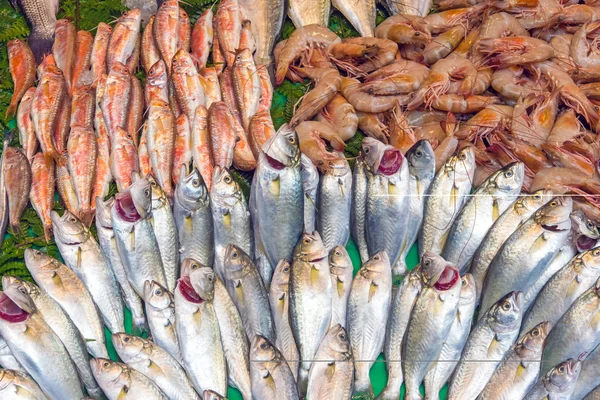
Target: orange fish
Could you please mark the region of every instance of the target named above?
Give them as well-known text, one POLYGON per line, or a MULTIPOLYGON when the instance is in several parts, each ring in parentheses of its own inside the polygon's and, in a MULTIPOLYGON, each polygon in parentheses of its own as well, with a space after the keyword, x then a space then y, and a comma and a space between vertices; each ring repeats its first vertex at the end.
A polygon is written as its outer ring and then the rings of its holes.
POLYGON ((144 123, 142 129, 142 133, 139 144, 138 149, 138 155, 140 171, 141 176, 144 177, 152 173, 151 165, 150 163, 150 159, 147 146, 147 125, 148 124, 144 123))
POLYGON ((118 19, 109 40, 108 49, 106 60, 107 64, 107 70, 110 71, 116 63, 126 64, 134 52, 141 28, 141 13, 139 9, 134 9, 126 12, 118 19))
POLYGON ((136 72, 138 69, 140 63, 141 51, 141 38, 140 34, 138 34, 136 40, 134 50, 132 54, 128 59, 126 63, 126 65, 128 69, 132 74, 136 72))
POLYGON ((238 139, 234 118, 229 108, 225 102, 214 102, 208 111, 208 125, 214 162, 217 165, 226 168, 230 168, 233 162, 234 150, 238 139))
POLYGON ((137 146, 139 140, 138 140, 143 118, 144 106, 144 95, 142 85, 139 79, 132 75, 131 78, 131 89, 127 121, 127 130, 137 146))
POLYGON ((191 53, 197 68, 200 70, 205 67, 212 47, 213 47, 213 12, 211 8, 208 8, 197 20, 191 34, 191 53))
POLYGON ((144 29, 142 34, 141 45, 141 55, 142 65, 147 75, 154 64, 161 59, 160 54, 154 40, 153 31, 153 26, 155 18, 153 14, 150 18, 148 23, 144 29))
POLYGON ((77 34, 75 27, 69 20, 63 19, 57 20, 55 31, 55 38, 52 50, 56 64, 63 73, 67 87, 67 92, 72 94, 73 68, 74 70, 77 34))
POLYGON ((72 127, 76 126, 91 127, 95 113, 95 96, 94 89, 89 85, 84 86, 75 87, 71 104, 70 126, 72 127))
POLYGON ((227 66, 232 66, 235 59, 236 51, 239 47, 242 24, 241 17, 240 19, 241 11, 237 0, 224 0, 219 3, 215 16, 217 21, 216 34, 218 38, 220 50, 225 57, 227 66))
POLYGON ((9 224, 13 234, 20 234, 20 219, 28 203, 32 177, 31 172, 30 164, 26 157, 25 153, 19 148, 9 147, 4 150, 4 159, 3 170, 5 187, 7 195, 9 212, 9 224))
POLYGON ((49 242, 52 238, 52 221, 50 217, 50 213, 54 207, 54 197, 55 177, 54 164, 52 158, 43 155, 43 153, 36 154, 31 163, 32 179, 32 184, 30 194, 30 202, 37 213, 43 225, 46 241, 49 242))
POLYGON ((233 80, 233 73, 231 67, 227 67, 220 76, 219 82, 220 86, 221 94, 222 101, 226 103, 230 110, 230 111, 239 123, 241 126, 242 122, 242 119, 238 109, 235 90, 233 80))
POLYGON ((248 136, 248 140, 253 153, 254 157, 258 159, 259 154, 263 146, 271 137, 275 135, 276 131, 273 124, 269 110, 263 110, 255 114, 251 121, 248 136))
POLYGON ((185 114, 181 114, 176 120, 176 134, 172 175, 175 186, 178 184, 180 167, 184 164, 186 167, 186 171, 189 171, 189 167, 191 163, 192 156, 191 149, 191 129, 189 119, 185 114))
POLYGON ((239 50, 248 49, 252 54, 256 51, 257 45, 254 37, 251 31, 251 20, 246 20, 242 22, 242 28, 240 34, 240 39, 238 47, 239 50))
POLYGON ((56 150, 56 154, 60 154, 64 151, 66 151, 67 142, 68 140, 70 128, 71 112, 71 100, 69 96, 65 95, 60 106, 56 119, 57 119, 52 138, 54 146, 56 150))
POLYGON ((153 99, 149 106, 148 117, 147 144, 152 169, 159 184, 170 199, 173 195, 172 174, 171 176, 174 155, 175 135, 175 117, 168 103, 157 99, 153 99))
POLYGON ((106 64, 107 51, 110 38, 112 31, 112 27, 102 21, 98 26, 92 47, 91 64, 93 79, 93 87, 96 87, 98 81, 102 76, 108 72, 106 64))
POLYGON ((191 25, 190 20, 188 15, 183 8, 179 7, 179 14, 178 37, 178 41, 177 48, 185 50, 186 52, 190 52, 191 34, 191 25))
POLYGON ((91 71, 91 54, 92 54, 94 38, 89 32, 83 30, 77 31, 77 36, 75 60, 72 79, 73 79, 72 91, 74 92, 78 86, 92 85, 93 81, 93 75, 91 71))
POLYGON ((110 137, 114 136, 117 127, 126 128, 131 89, 131 79, 127 67, 119 61, 116 61, 107 77, 103 90, 101 106, 110 137))
POLYGON ((121 127, 117 127, 113 135, 110 139, 111 145, 110 163, 112 175, 114 177, 118 190, 122 191, 128 188, 132 183, 132 172, 139 171, 138 156, 134 142, 127 131, 121 127))
POLYGON ((53 54, 49 53, 43 58, 42 62, 38 65, 37 70, 37 75, 38 79, 41 79, 47 67, 47 66, 51 65, 56 67, 56 63, 53 54))
POLYGON ((110 167, 110 141, 102 113, 102 112, 98 106, 95 115, 95 129, 97 145, 97 153, 95 169, 95 176, 91 202, 91 209, 95 211, 96 205, 96 198, 99 197, 104 200, 104 198, 108 195, 110 182, 112 181, 112 175, 110 167))
POLYGON ((272 103, 273 96, 273 92, 274 92, 271 80, 266 66, 258 66, 257 71, 261 85, 261 90, 260 101, 258 111, 270 111, 272 103))
POLYGON ((78 215, 78 209, 79 209, 77 197, 70 175, 68 165, 68 157, 66 149, 63 153, 60 153, 56 162, 56 186, 60 197, 66 209, 74 215, 78 215))
POLYGON ((31 87, 26 91, 19 104, 17 112, 17 124, 19 132, 20 143, 24 150, 28 160, 31 162, 37 152, 39 145, 31 117, 31 105, 36 89, 35 87, 31 87))
POLYGON ((199 171, 206 185, 209 191, 213 180, 212 179, 214 163, 211 149, 212 145, 208 127, 208 112, 206 108, 200 105, 196 110, 196 114, 192 126, 192 148, 191 148, 194 167, 199 171))
POLYGON ((178 49, 179 15, 179 4, 178 0, 166 0, 161 5, 157 11, 153 25, 154 40, 164 62, 170 76, 171 68, 171 63, 174 56, 178 49))
POLYGON ((163 60, 158 60, 151 68, 146 77, 145 94, 145 100, 148 107, 153 99, 157 99, 166 102, 170 101, 169 100, 168 80, 166 67, 163 60))
POLYGON ((217 19, 216 14, 213 19, 213 40, 212 59, 214 67, 216 68, 219 75, 220 75, 225 67, 225 58, 223 54, 223 51, 220 46, 218 37, 217 32, 217 19))
POLYGON ((251 119, 258 110, 261 97, 261 82, 254 61, 253 56, 249 49, 244 49, 237 52, 232 70, 232 79, 235 92, 236 100, 241 115, 242 125, 247 132, 251 119))
POLYGON ((201 74, 199 75, 200 81, 204 91, 205 99, 205 107, 208 109, 213 102, 217 101, 221 101, 221 94, 218 73, 217 75, 217 70, 214 66, 209 68, 205 68, 201 70, 201 74))
POLYGON ((71 130, 67 146, 69 170, 78 201, 78 214, 82 220, 89 226, 94 215, 91 208, 91 197, 94 184, 97 150, 96 136, 92 127, 75 126, 71 130))
POLYGON ((196 108, 201 105, 205 105, 204 91, 200 81, 198 72, 189 53, 182 49, 177 52, 173 58, 171 75, 177 97, 177 101, 183 113, 187 115, 189 119, 194 117, 196 108))
POLYGON ((56 66, 48 65, 37 87, 36 92, 32 101, 31 110, 32 122, 43 152, 53 158, 57 156, 55 147, 53 141, 53 134, 57 120, 57 116, 65 94, 66 87, 63 73, 56 66))
POLYGON ((8 42, 7 46, 8 50, 9 67, 14 85, 13 94, 9 105, 6 112, 6 119, 12 118, 17 110, 18 103, 25 94, 29 88, 33 86, 35 82, 36 72, 36 65, 34 56, 28 45, 19 39, 15 39, 8 42))

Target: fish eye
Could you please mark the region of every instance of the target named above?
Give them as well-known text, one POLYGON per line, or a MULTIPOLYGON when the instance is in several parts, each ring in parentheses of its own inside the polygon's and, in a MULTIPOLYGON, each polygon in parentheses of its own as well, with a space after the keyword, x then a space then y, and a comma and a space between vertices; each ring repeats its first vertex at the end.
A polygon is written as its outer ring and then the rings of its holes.
POLYGON ((227 177, 226 175, 224 179, 225 183, 227 183, 228 184, 232 182, 232 181, 231 177, 227 175, 227 177))
POLYGON ((541 195, 537 194, 536 194, 532 197, 536 200, 540 200, 541 199, 541 195))
POLYGON ((595 226, 594 225, 589 219, 586 224, 586 226, 590 229, 594 229, 595 226))
POLYGON ((290 136, 289 135, 288 140, 291 144, 295 144, 296 140, 294 136, 290 136))
POLYGON ((416 156, 420 158, 423 154, 420 150, 417 150, 415 153, 416 156))
POLYGON ((194 179, 193 181, 192 179, 192 185, 195 187, 199 186, 200 183, 198 179, 194 179))
POLYGON ((467 280, 463 277, 461 280, 461 284, 463 285, 467 285, 467 280))
POLYGON ((538 329, 534 329, 532 332, 532 336, 536 337, 539 336, 540 333, 538 329))
POLYGON ((467 154, 461 153, 459 157, 459 159, 464 161, 465 159, 466 161, 467 156, 465 155, 467 154))
POLYGON ((335 256, 341 256, 342 255, 340 251, 338 250, 337 250, 334 252, 335 256))
POLYGON ((209 282, 212 282, 213 280, 213 276, 211 273, 207 278, 209 282))
POLYGON ((154 294, 157 296, 161 296, 163 293, 162 289, 159 288, 155 290, 154 294))
POLYGON ((35 249, 34 254, 40 256, 38 255, 42 255, 42 252, 38 250, 36 250, 35 249))
POLYGON ((151 186, 156 187, 157 185, 156 181, 153 179, 151 179, 150 182, 151 186))
POLYGON ((373 258, 373 260, 378 261, 382 258, 378 255, 375 255, 373 258))
POLYGON ((347 340, 346 339, 346 335, 344 333, 340 333, 339 338, 343 341, 347 340))
POLYGON ((511 309, 511 305, 510 302, 505 302, 502 306, 502 307, 505 311, 509 311, 511 309))
POLYGON ((193 270, 195 270, 199 268, 199 265, 196 263, 192 263, 191 268, 193 270))
POLYGON ((124 339, 124 343, 125 342, 127 343, 131 341, 130 337, 126 336, 124 339))
POLYGON ((145 189, 144 192, 145 196, 148 197, 150 196, 150 191, 149 189, 145 189))
POLYGON ((290 268, 287 266, 282 270, 287 273, 288 271, 289 273, 290 268))
POLYGON ((27 293, 24 287, 19 287, 19 291, 24 294, 25 294, 27 293))
POLYGON ((558 369, 558 370, 560 373, 564 373, 565 372, 565 368, 564 366, 560 366, 558 369))
POLYGON ((303 244, 310 244, 311 240, 310 242, 310 239, 306 238, 304 239, 303 240, 303 244))
POLYGON ((266 350, 268 347, 267 343, 264 341, 260 344, 260 348, 263 350, 266 350))
POLYGON ((74 216, 70 216, 72 217, 69 217, 69 221, 72 222, 76 222, 76 218, 74 216))
POLYGON ((555 207, 557 206, 557 202, 555 201, 553 201, 550 203, 550 207, 555 207))
POLYGON ((597 249, 593 250, 593 255, 596 256, 600 255, 600 249, 597 249))
POLYGON ((425 260, 423 264, 425 268, 426 267, 429 267, 431 265, 431 261, 429 260, 425 260))
POLYGON ((512 171, 507 171, 506 173, 506 177, 510 178, 511 177, 514 175, 512 171))
POLYGON ((238 255, 237 251, 234 251, 232 254, 232 258, 235 259, 239 256, 238 255))
POLYGON ((103 367, 109 367, 110 364, 109 363, 105 361, 103 364, 103 367))
POLYGON ((370 150, 369 146, 368 148, 367 146, 364 150, 365 154, 368 154, 370 150))

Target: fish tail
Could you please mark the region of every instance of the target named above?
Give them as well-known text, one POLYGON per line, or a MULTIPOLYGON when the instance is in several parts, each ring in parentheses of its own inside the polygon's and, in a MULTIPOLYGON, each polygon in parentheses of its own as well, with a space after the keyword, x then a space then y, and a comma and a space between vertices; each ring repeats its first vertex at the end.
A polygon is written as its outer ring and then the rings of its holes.
POLYGON ((390 386, 386 386, 382 392, 376 397, 376 400, 395 400, 399 399, 400 395, 400 388, 391 388, 390 386))
POLYGON ((30 35, 28 42, 28 44, 34 55, 37 64, 39 65, 42 61, 46 55, 51 53, 54 40, 53 36, 47 36, 33 30, 30 35))
POLYGON ((353 398, 368 399, 374 399, 374 394, 369 375, 369 368, 356 371, 353 398))
POLYGON ((20 220, 18 219, 15 221, 10 221, 10 225, 11 233, 14 235, 18 235, 21 233, 20 220))
POLYGON ((12 118, 16 113, 17 109, 17 104, 11 101, 11 102, 6 111, 6 112, 5 116, 7 120, 12 118))
POLYGON ((47 243, 50 243, 53 237, 53 227, 51 223, 46 225, 45 224, 44 229, 45 239, 47 243))

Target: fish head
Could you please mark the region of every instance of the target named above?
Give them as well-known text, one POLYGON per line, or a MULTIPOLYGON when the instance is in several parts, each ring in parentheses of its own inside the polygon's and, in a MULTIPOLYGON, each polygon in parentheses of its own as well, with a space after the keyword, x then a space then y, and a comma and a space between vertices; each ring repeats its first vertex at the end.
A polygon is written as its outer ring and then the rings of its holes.
POLYGON ((467 146, 458 150, 455 156, 454 161, 454 167, 457 174, 470 177, 471 182, 474 173, 475 163, 475 153, 472 146, 467 146))
POLYGON ((294 251, 294 257, 309 262, 318 262, 328 257, 327 250, 324 246, 321 236, 317 231, 310 233, 305 231, 300 238, 298 243, 294 251))
POLYGON ((51 218, 54 231, 54 235, 56 240, 68 245, 77 245, 83 243, 89 236, 89 231, 83 223, 73 214, 68 211, 64 212, 63 216, 61 216, 55 211, 51 211, 51 218))
POLYGON ((287 167, 295 166, 299 162, 300 156, 299 140, 296 131, 287 124, 283 124, 275 134, 264 143, 261 149, 270 168, 277 170, 281 170, 287 167))
POLYGON ((23 279, 13 276, 6 275, 2 277, 2 287, 5 294, 22 309, 31 312, 36 309, 34 299, 40 294, 40 290, 35 284, 23 280, 23 279))
POLYGON ((28 311, 22 308, 16 303, 4 292, 0 292, 0 320, 7 323, 19 323, 24 321, 30 316, 28 315, 36 309, 32 308, 28 311))
POLYGON ((214 169, 211 190, 212 193, 217 195, 217 197, 222 198, 232 198, 236 200, 241 200, 242 193, 241 189, 239 185, 233 178, 230 171, 226 168, 218 166, 215 166, 214 169))
POLYGON ((240 49, 236 51, 234 63, 234 68, 239 66, 251 64, 254 64, 253 57, 251 50, 247 48, 243 48, 245 49, 240 49))
POLYGON ((141 338, 122 332, 118 333, 112 334, 112 342, 120 358, 126 362, 130 360, 135 359, 144 349, 144 342, 141 338))
POLYGON ((195 271, 201 268, 206 266, 202 264, 198 261, 192 258, 187 258, 182 261, 180 271, 180 276, 189 276, 195 271))
POLYGON ((474 278, 471 273, 466 273, 461 279, 461 289, 460 293, 459 304, 470 304, 476 300, 476 286, 474 278))
POLYGON ((203 301, 211 301, 214 297, 214 287, 216 279, 215 273, 213 269, 209 267, 201 265, 199 268, 191 272, 188 278, 190 283, 195 291, 203 301))
POLYGON ((431 286, 436 283, 444 271, 444 270, 449 263, 444 259, 440 256, 430 251, 426 251, 421 258, 420 269, 422 282, 427 286, 431 286))
POLYGON ((327 340, 331 349, 337 353, 345 354, 350 356, 351 350, 350 342, 347 331, 339 323, 330 328, 325 339, 323 340, 327 340))
POLYGON ((138 213, 141 218, 145 218, 151 213, 152 207, 152 199, 153 191, 151 183, 148 177, 135 179, 129 188, 115 196, 118 202, 128 201, 126 197, 120 199, 119 194, 128 193, 136 212, 138 213))
POLYGON ((593 221, 587 217, 582 210, 573 210, 570 215, 572 234, 579 252, 587 251, 595 247, 600 237, 600 234, 597 227, 593 221))
POLYGON ((271 283, 271 287, 283 288, 287 293, 287 288, 289 284, 290 274, 291 270, 291 266, 289 261, 282 259, 277 265, 274 271, 271 283))
POLYGON ((411 175, 421 178, 424 177, 428 174, 433 174, 435 171, 435 153, 429 141, 425 139, 422 139, 415 143, 408 151, 406 155, 411 175))
POLYGON ((172 73, 175 74, 193 75, 197 75, 197 71, 193 61, 190 54, 184 49, 180 49, 173 57, 172 62, 172 73))
POLYGON ((594 276, 597 276, 600 271, 600 247, 597 247, 590 250, 584 252, 576 256, 577 261, 582 265, 585 270, 589 270, 594 276))
POLYGON ((151 209, 158 209, 170 204, 168 201, 165 191, 162 188, 158 183, 152 174, 150 174, 145 177, 150 182, 151 194, 151 209))
POLYGON ((365 163, 369 169, 375 173, 380 173, 384 175, 393 175, 403 166, 404 158, 400 150, 397 149, 390 145, 387 145, 371 137, 366 137, 362 143, 362 153, 365 163))
POLYGON ((570 215, 572 210, 573 203, 571 197, 567 196, 556 196, 537 211, 535 217, 537 222, 547 231, 556 232, 567 231, 571 229, 570 215))
POLYGON ((56 273, 56 270, 60 267, 60 263, 58 261, 44 253, 35 249, 29 248, 24 251, 24 258, 27 268, 35 279, 38 279, 46 275, 53 278, 56 273))
POLYGON ((252 259, 248 256, 246 252, 236 245, 230 244, 225 248, 224 263, 224 271, 225 279, 230 280, 236 280, 240 279, 252 270, 254 267, 252 259))
POLYGON ((129 80, 129 74, 130 72, 128 66, 118 61, 115 61, 111 67, 109 74, 107 79, 112 80, 116 80, 121 81, 126 79, 129 80))
POLYGON ((65 79, 62 70, 55 65, 51 65, 47 65, 41 78, 38 84, 38 86, 46 85, 50 82, 56 80, 60 80, 65 79))
POLYGON ((494 180, 495 186, 503 192, 512 193, 519 193, 523 183, 525 170, 523 162, 513 162, 502 168, 496 176, 494 180))
POLYGON ((381 273, 387 270, 390 270, 390 261, 387 252, 384 250, 375 254, 365 262, 361 268, 368 271, 373 272, 381 273))
POLYGON ((140 30, 141 23, 142 17, 141 10, 136 8, 137 9, 131 9, 122 14, 117 23, 127 26, 128 30, 136 32, 140 30))
POLYGON ((12 39, 14 40, 10 40, 7 44, 7 48, 8 52, 10 58, 13 59, 19 55, 19 53, 23 51, 26 47, 26 46, 25 42, 19 39, 12 39))
POLYGON ((310 158, 304 154, 302 154, 300 159, 301 163, 301 170, 302 182, 305 193, 306 192, 317 188, 319 181, 319 174, 317 169, 310 158))
POLYGON ((494 325, 501 327, 512 328, 516 323, 520 324, 523 310, 523 292, 510 292, 502 298, 490 308, 488 317, 493 321, 494 325))
POLYGON ((114 197, 109 198, 105 202, 99 195, 96 199, 96 225, 106 229, 112 229, 113 225, 111 215, 111 209, 114 204, 114 197))
POLYGON ((193 210, 199 208, 199 205, 207 202, 209 193, 201 176, 198 170, 195 167, 190 174, 186 174, 185 170, 185 166, 182 166, 178 185, 177 185, 175 194, 177 201, 181 204, 184 209, 193 210))
POLYGON ((339 276, 344 276, 349 272, 353 270, 352 262, 348 253, 344 246, 338 245, 333 248, 329 253, 329 260, 330 268, 332 275, 339 276))
POLYGON ((556 388, 558 392, 567 392, 576 382, 581 370, 582 361, 573 359, 569 359, 554 367, 547 375, 549 384, 556 388))
POLYGON ((123 364, 104 358, 91 358, 90 361, 90 366, 93 374, 96 379, 100 385, 107 384, 118 382, 124 368, 123 364))
POLYGON ((544 321, 537 325, 518 340, 517 345, 526 349, 534 353, 535 354, 540 352, 544 345, 546 339, 552 328, 552 323, 548 321, 544 321))
POLYGON ((323 164, 319 166, 319 169, 325 174, 335 177, 342 177, 352 173, 352 171, 347 160, 345 158, 343 152, 336 152, 339 156, 339 158, 334 160, 330 160, 323 164))
POLYGON ((520 203, 530 211, 534 211, 537 210, 553 198, 553 193, 551 189, 547 189, 543 188, 535 191, 528 195, 523 195, 521 199, 520 198, 520 203))
POLYGON ((251 343, 250 352, 250 359, 254 361, 271 361, 275 360, 278 356, 278 352, 270 341, 265 337, 261 335, 255 335, 251 343))
POLYGON ((167 69, 165 64, 162 59, 153 64, 148 72, 147 81, 153 86, 157 86, 162 87, 166 86, 167 82, 167 69))
POLYGON ((155 281, 145 281, 144 285, 143 292, 144 301, 155 309, 159 310, 163 310, 173 305, 173 297, 171 293, 164 287, 159 283, 155 281))

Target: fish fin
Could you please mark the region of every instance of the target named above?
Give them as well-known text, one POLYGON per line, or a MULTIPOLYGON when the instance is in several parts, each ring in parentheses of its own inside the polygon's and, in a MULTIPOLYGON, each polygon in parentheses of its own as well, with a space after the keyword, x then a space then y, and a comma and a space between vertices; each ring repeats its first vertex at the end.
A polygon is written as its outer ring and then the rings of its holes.
POLYGON ((116 398, 116 400, 126 400, 128 395, 129 389, 130 388, 126 385, 124 385, 119 393, 116 398))
POLYGON ((135 229, 131 229, 133 230, 130 233, 130 251, 135 251, 135 229))
POLYGON ((377 292, 378 284, 374 281, 372 281, 369 290, 369 295, 368 302, 370 302, 372 298, 376 293, 377 292))
POLYGON ((80 269, 81 269, 82 261, 82 251, 81 247, 78 247, 77 252, 77 268, 80 269))

